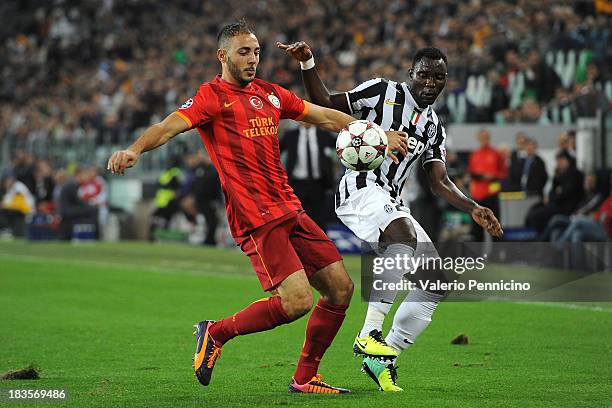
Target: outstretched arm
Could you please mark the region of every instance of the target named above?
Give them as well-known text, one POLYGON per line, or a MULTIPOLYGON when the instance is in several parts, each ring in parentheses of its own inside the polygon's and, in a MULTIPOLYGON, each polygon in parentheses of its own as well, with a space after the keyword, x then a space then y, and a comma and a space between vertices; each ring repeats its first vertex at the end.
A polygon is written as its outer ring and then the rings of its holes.
MULTIPOLYGON (((301 120, 334 132, 338 132, 350 123, 356 120, 345 113, 332 109, 309 103, 308 108, 308 114, 301 120)), ((387 154, 395 163, 399 164, 399 160, 394 152, 398 152, 405 156, 407 155, 407 133, 399 131, 386 131, 388 142, 387 154)))
POLYGON ((277 41, 277 47, 284 50, 294 58, 302 63, 302 76, 307 93, 312 102, 321 106, 338 110, 345 113, 351 113, 348 104, 345 94, 341 93, 337 94, 331 94, 321 79, 314 64, 313 54, 307 43, 302 41, 287 45, 277 41), (313 59, 311 63, 306 62, 313 59))
POLYGON ((308 112, 301 120, 304 122, 310 123, 317 126, 337 133, 347 125, 355 120, 352 116, 340 111, 304 101, 304 103, 308 104, 308 112))
POLYGON ((153 125, 146 129, 138 139, 127 149, 114 152, 109 159, 107 166, 107 170, 124 176, 126 169, 134 166, 142 153, 152 150, 166 143, 172 138, 178 134, 188 130, 189 126, 185 120, 176 113, 172 113, 161 122, 153 125))
POLYGON ((490 209, 479 205, 471 199, 465 196, 448 177, 445 164, 439 161, 432 161, 425 164, 425 168, 432 192, 437 196, 442 198, 458 209, 470 214, 476 223, 478 224, 493 236, 500 237, 503 233, 500 223, 490 209))

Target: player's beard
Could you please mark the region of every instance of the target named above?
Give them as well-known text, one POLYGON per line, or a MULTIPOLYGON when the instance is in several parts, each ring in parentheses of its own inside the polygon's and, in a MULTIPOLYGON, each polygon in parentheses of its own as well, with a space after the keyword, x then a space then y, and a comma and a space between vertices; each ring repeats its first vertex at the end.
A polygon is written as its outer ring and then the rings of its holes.
POLYGON ((249 84, 252 80, 253 79, 244 79, 242 76, 242 70, 235 65, 232 60, 228 57, 227 64, 230 73, 233 77, 240 85, 242 87, 243 87, 249 84))

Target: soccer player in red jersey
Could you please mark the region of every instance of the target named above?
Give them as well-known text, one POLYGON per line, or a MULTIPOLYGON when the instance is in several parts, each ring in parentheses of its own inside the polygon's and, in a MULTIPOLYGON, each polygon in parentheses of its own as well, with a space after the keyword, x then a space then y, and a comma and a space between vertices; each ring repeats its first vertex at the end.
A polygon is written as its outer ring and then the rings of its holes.
MULTIPOLYGON (((277 131, 280 119, 301 120, 336 132, 354 120, 350 115, 306 102, 280 86, 255 78, 260 48, 257 38, 243 22, 226 25, 219 34, 217 56, 222 66, 222 74, 202 85, 196 95, 162 121, 146 130, 128 149, 116 152, 109 158, 108 169, 114 173, 124 174, 125 170, 135 164, 142 153, 161 146, 176 135, 189 129, 196 128, 220 176, 229 224, 235 240, 250 260, 264 290, 270 292, 271 296, 257 301, 229 317, 218 321, 204 320, 196 325, 197 344, 194 365, 196 376, 203 386, 209 384, 213 368, 223 345, 236 336, 268 330, 295 320, 309 312, 313 305, 311 285, 321 294, 308 321, 303 349, 294 375, 289 386, 289 392, 341 394, 350 391, 324 383, 317 371, 321 359, 340 328, 353 291, 353 284, 333 243, 304 211, 288 183, 286 174, 281 164, 277 131)), ((406 153, 406 134, 401 132, 389 132, 389 149, 406 153)))

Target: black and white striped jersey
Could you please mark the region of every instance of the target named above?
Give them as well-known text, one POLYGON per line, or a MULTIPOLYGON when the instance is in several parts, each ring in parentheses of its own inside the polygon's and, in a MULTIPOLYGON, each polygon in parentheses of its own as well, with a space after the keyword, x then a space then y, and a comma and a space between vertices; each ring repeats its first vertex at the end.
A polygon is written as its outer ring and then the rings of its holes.
POLYGON ((430 105, 424 109, 419 108, 409 91, 406 83, 400 83, 382 78, 377 78, 366 81, 350 91, 345 93, 352 115, 357 118, 371 121, 379 125, 386 131, 390 130, 403 131, 408 134, 408 156, 397 154, 400 164, 396 164, 388 156, 380 167, 374 171, 364 172, 359 172, 347 169, 340 182, 336 196, 336 207, 345 201, 351 194, 360 189, 367 187, 379 186, 388 191, 393 198, 398 198, 414 164, 419 158, 423 157, 422 164, 433 161, 445 162, 445 143, 446 133, 441 121, 430 105))

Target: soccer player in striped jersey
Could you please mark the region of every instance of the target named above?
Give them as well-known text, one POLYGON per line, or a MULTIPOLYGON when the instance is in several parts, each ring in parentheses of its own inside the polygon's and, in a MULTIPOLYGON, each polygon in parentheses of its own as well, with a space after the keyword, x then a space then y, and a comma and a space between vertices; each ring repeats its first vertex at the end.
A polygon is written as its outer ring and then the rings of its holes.
MULTIPOLYGON (((255 78, 260 49, 257 38, 243 21, 224 26, 218 36, 217 57, 222 66, 222 73, 212 81, 202 84, 197 94, 159 123, 148 128, 129 148, 113 153, 108 162, 108 170, 122 175, 137 162, 141 154, 164 144, 179 133, 196 128, 220 176, 230 228, 237 243, 249 258, 264 290, 273 295, 254 302, 241 311, 219 321, 205 320, 195 325, 197 342, 194 360, 195 375, 202 385, 208 385, 222 346, 236 336, 268 330, 297 319, 309 312, 313 305, 311 286, 321 294, 308 321, 302 352, 289 387, 289 392, 308 393, 341 394, 350 391, 324 383, 317 371, 321 359, 340 328, 353 291, 353 284, 333 243, 305 212, 290 186, 280 161, 278 126, 281 119, 300 120, 337 132, 355 119, 345 113, 306 102, 280 86, 255 78)), ((405 133, 388 131, 389 143, 402 151, 405 145, 405 133)))
MULTIPOLYGON (((448 178, 445 165, 445 128, 431 106, 444 88, 447 80, 447 57, 437 48, 423 48, 416 53, 406 82, 397 82, 383 78, 371 79, 344 93, 330 94, 317 72, 312 52, 305 42, 298 42, 288 45, 277 43, 278 47, 300 61, 304 83, 310 99, 317 104, 342 111, 362 119, 367 119, 379 125, 385 130, 402 130, 408 133, 408 153, 398 152, 396 161, 389 156, 378 169, 366 173, 347 170, 341 180, 336 197, 336 211, 339 218, 362 240, 381 244, 387 257, 410 256, 439 257, 430 239, 402 201, 400 194, 414 164, 421 159, 433 192, 459 209, 469 213, 477 223, 494 236, 502 235, 501 226, 491 210, 479 205, 462 193, 448 178)), ((371 291, 368 309, 364 324, 354 343, 354 351, 364 356, 362 368, 384 391, 402 391, 396 383, 397 374, 395 364, 396 357, 414 342, 431 321, 431 317, 444 293, 412 289, 396 312, 391 331, 383 340, 382 324, 396 297, 397 291, 371 291), (395 356, 379 353, 381 345, 392 347, 395 356)), ((446 281, 442 271, 426 271, 428 279, 446 281)), ((409 270, 399 269, 388 272, 391 280, 399 280, 409 270)))

